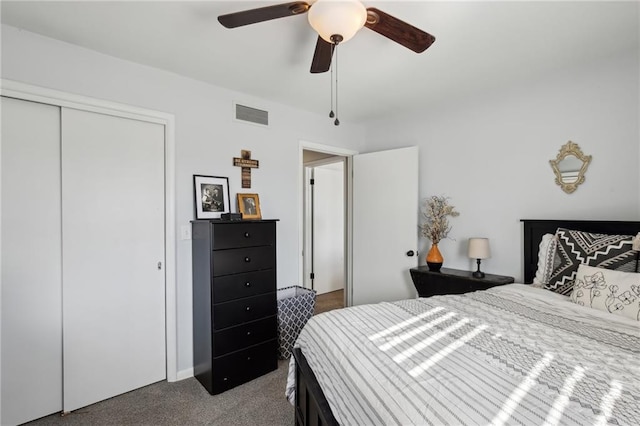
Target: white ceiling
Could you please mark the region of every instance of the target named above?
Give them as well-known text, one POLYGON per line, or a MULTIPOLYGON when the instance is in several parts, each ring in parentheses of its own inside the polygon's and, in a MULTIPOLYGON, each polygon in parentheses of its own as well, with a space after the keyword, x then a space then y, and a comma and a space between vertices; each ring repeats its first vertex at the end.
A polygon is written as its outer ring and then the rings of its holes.
MULTIPOLYGON (((412 109, 505 84, 521 84, 565 66, 578 66, 630 49, 640 49, 638 2, 584 1, 513 1, 507 2, 485 1, 364 1, 365 6, 374 6, 436 36, 436 42, 422 54, 417 54, 365 28, 339 48, 339 109, 341 122, 365 120, 404 109, 412 109)), ((1 17, 3 23, 139 63, 148 65, 266 99, 326 115, 330 107, 330 73, 310 74, 309 69, 317 37, 304 16, 294 16, 228 30, 217 22, 218 15, 280 3, 276 1, 66 1, 1 1, 1 17)))

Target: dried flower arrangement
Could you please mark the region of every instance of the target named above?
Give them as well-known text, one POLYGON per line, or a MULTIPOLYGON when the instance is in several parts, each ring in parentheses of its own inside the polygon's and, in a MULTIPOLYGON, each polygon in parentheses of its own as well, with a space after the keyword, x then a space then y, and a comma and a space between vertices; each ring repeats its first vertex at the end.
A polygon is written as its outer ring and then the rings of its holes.
POLYGON ((460 215, 453 206, 448 203, 448 197, 442 196, 431 196, 424 201, 423 216, 425 221, 421 226, 422 235, 431 240, 433 244, 438 244, 442 239, 447 238, 451 228, 447 216, 455 217, 460 215))

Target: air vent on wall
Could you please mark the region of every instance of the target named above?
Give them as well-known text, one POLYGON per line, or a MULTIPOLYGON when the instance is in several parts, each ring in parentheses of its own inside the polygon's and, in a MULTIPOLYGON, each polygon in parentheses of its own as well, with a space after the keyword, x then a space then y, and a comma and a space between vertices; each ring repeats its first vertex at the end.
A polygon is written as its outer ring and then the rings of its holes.
POLYGON ((238 120, 252 123, 265 126, 268 126, 268 111, 258 109, 235 103, 235 119, 238 120))

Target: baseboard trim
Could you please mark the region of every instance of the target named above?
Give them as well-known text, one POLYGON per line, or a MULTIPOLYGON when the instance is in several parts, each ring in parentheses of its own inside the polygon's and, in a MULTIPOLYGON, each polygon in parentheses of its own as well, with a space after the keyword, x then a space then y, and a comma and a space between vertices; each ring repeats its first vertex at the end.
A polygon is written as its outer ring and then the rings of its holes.
POLYGON ((187 368, 189 369, 180 370, 177 372, 176 379, 175 381, 179 381, 190 378, 194 376, 194 372, 193 368, 187 368))

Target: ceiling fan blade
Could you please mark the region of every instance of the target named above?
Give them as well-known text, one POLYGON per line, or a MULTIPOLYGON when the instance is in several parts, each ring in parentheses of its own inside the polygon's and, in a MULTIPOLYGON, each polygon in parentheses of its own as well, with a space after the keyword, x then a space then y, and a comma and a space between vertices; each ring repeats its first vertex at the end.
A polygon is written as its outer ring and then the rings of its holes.
POLYGON ((335 45, 326 41, 319 36, 318 37, 310 71, 312 73, 321 73, 326 72, 330 69, 332 58, 333 53, 335 45))
POLYGON ((410 49, 417 53, 421 53, 425 50, 435 41, 435 37, 411 25, 375 8, 367 8, 367 20, 364 26, 410 49))
POLYGON ((218 21, 227 28, 233 28, 261 22, 279 18, 301 14, 307 12, 310 6, 307 2, 301 1, 287 3, 281 4, 238 12, 219 16, 218 21))

